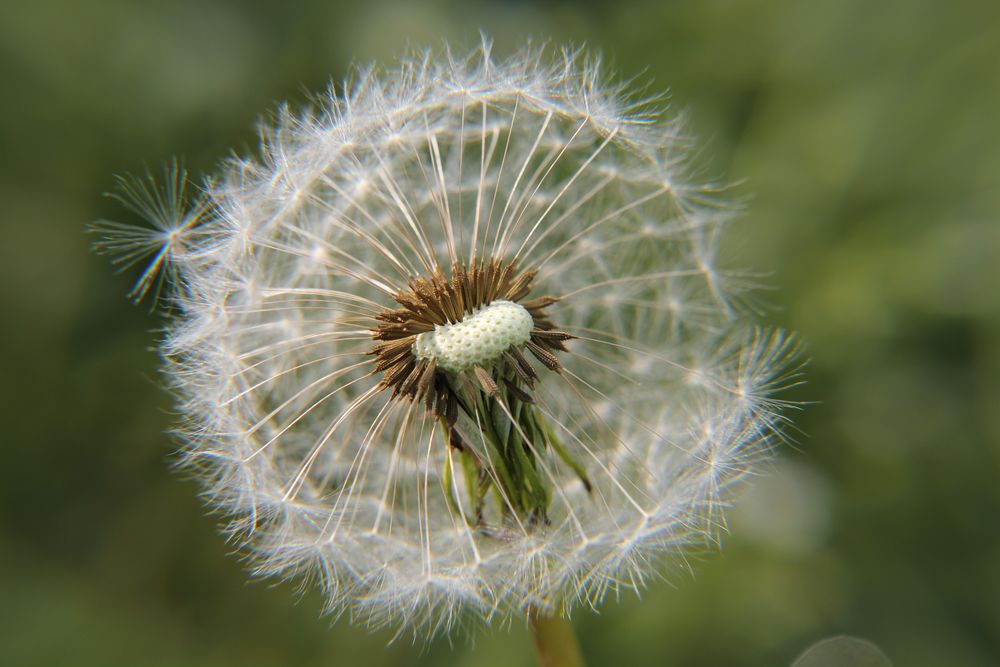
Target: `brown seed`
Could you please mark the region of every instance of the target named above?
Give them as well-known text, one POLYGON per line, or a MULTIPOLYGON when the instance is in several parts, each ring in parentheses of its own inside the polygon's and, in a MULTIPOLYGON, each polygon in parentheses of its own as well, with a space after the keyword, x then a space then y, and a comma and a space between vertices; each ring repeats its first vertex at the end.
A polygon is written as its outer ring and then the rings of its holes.
MULTIPOLYGON (((441 371, 435 360, 417 359, 413 350, 417 335, 433 331, 435 327, 460 322, 468 315, 498 299, 515 301, 524 307, 533 318, 531 337, 526 347, 548 369, 558 371, 561 367, 553 352, 566 349, 564 343, 573 336, 556 330, 554 323, 548 319, 546 309, 561 300, 550 295, 521 301, 531 293, 536 272, 529 270, 520 271, 514 263, 491 258, 487 260, 475 260, 469 266, 459 262, 450 268, 450 279, 440 267, 436 267, 427 275, 410 278, 406 289, 395 295, 396 305, 375 315, 371 331, 372 339, 379 342, 372 347, 372 374, 381 374, 380 387, 391 391, 393 396, 404 396, 413 401, 421 401, 427 410, 451 425, 457 421, 460 405, 457 392, 477 390, 468 386, 469 376, 474 376, 482 390, 491 397, 499 397, 499 389, 492 373, 479 365, 463 379, 441 371)), ((539 378, 538 370, 527 360, 522 348, 512 347, 504 352, 500 360, 501 367, 494 370, 511 396, 523 402, 532 402, 531 391, 539 378)))

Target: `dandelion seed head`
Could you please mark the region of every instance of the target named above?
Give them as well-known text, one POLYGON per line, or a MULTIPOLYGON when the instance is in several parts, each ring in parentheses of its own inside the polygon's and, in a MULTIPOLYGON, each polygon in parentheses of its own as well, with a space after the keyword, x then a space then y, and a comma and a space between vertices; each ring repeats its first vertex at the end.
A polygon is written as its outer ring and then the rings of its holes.
POLYGON ((687 180, 682 120, 659 114, 656 100, 634 100, 579 51, 565 50, 554 58, 532 47, 506 60, 495 59, 487 42, 469 55, 417 53, 388 70, 362 69, 301 114, 285 109, 262 131, 259 157, 233 159, 184 206, 184 172, 175 167, 160 190, 128 180, 123 196, 146 212, 150 231, 103 224, 100 247, 132 263, 148 258, 137 292, 165 280, 172 314, 162 346, 167 379, 180 401, 183 464, 203 478, 207 501, 228 518, 228 534, 248 552, 259 576, 315 578, 326 593, 329 611, 369 623, 428 633, 449 631, 472 619, 499 620, 537 610, 567 614, 575 604, 597 605, 607 593, 645 586, 664 560, 681 559, 687 548, 715 542, 728 492, 780 437, 783 405, 772 396, 795 377, 785 370, 794 346, 783 335, 754 329, 734 298, 740 277, 723 272, 716 258, 718 236, 732 214, 713 186, 687 180))

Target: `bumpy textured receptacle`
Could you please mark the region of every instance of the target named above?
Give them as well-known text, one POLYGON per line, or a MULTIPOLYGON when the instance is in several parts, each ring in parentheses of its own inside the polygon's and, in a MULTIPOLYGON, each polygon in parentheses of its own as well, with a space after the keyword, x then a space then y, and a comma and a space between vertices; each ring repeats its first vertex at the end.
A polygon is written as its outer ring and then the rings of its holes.
POLYGON ((490 366, 500 359, 503 353, 513 347, 520 347, 529 342, 534 323, 530 314, 522 305, 504 300, 498 300, 475 310, 457 323, 436 325, 434 331, 418 335, 414 344, 414 351, 417 358, 423 360, 434 360, 439 368, 448 372, 466 372, 477 366, 490 366))

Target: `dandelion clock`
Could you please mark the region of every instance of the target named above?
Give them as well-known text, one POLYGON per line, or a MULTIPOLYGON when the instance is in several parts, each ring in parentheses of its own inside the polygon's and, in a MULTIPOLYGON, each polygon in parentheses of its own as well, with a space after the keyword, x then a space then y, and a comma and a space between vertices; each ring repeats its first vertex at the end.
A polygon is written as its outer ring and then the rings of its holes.
POLYGON ((263 131, 259 155, 229 160, 215 176, 193 185, 175 164, 161 178, 121 179, 120 198, 151 223, 144 229, 100 222, 98 248, 122 263, 145 265, 133 296, 158 296, 168 316, 161 348, 166 382, 177 397, 182 464, 202 478, 207 502, 220 512, 259 576, 317 578, 332 613, 426 637, 471 622, 529 618, 545 664, 577 664, 558 622, 578 604, 597 605, 608 591, 639 588, 677 556, 714 540, 728 492, 765 455, 782 430, 773 393, 786 383, 790 343, 745 321, 745 282, 716 265, 717 243, 731 212, 710 185, 689 181, 684 167, 688 144, 678 120, 661 117, 655 100, 636 101, 577 51, 551 57, 530 48, 505 61, 493 58, 488 43, 468 56, 417 54, 386 70, 364 69, 302 113, 284 112, 263 131))

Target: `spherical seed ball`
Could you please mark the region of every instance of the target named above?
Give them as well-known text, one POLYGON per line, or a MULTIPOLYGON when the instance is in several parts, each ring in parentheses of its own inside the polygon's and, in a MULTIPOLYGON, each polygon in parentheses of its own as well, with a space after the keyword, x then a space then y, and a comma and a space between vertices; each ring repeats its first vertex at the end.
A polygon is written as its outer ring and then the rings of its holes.
POLYGON ((141 287, 166 263, 173 311, 162 346, 168 381, 179 397, 186 465, 202 477, 209 503, 230 518, 229 529, 263 575, 318 577, 331 611, 376 624, 447 631, 466 618, 497 619, 531 610, 564 613, 581 600, 596 605, 607 591, 642 586, 665 560, 715 540, 728 490, 768 450, 781 423, 773 395, 786 368, 789 346, 783 336, 754 330, 739 306, 743 285, 716 264, 717 240, 730 215, 709 186, 688 181, 683 161, 689 146, 676 119, 663 118, 654 101, 634 100, 603 77, 597 64, 570 50, 552 58, 532 48, 498 61, 487 44, 467 56, 416 54, 388 70, 367 69, 299 115, 285 111, 264 134, 259 157, 235 159, 205 185, 205 201, 181 211, 176 177, 160 195, 125 193, 148 211, 156 229, 146 234, 105 225, 104 249, 134 258, 144 248, 155 254, 141 287))

